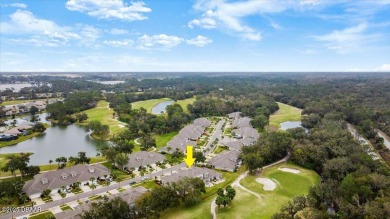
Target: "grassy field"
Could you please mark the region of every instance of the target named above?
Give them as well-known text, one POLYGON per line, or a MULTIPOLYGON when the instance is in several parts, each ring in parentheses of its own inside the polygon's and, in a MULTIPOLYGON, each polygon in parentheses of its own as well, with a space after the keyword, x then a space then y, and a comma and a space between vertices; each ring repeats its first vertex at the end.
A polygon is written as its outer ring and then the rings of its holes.
POLYGON ((301 119, 301 112, 302 110, 292 106, 278 102, 279 110, 275 113, 271 115, 269 121, 269 125, 271 129, 280 128, 280 123, 282 123, 288 121, 300 121, 301 119))
POLYGON ((263 197, 261 200, 255 196, 237 188, 237 194, 231 205, 226 208, 217 209, 218 218, 246 218, 267 219, 272 217, 272 215, 279 211, 280 208, 290 200, 296 196, 306 194, 309 192, 310 187, 319 183, 319 177, 315 172, 302 168, 298 166, 286 163, 280 164, 265 170, 258 176, 248 176, 241 180, 241 184, 245 187, 259 194, 263 197), (259 177, 265 177, 277 181, 277 186, 275 190, 271 191, 267 191, 263 190, 263 185, 258 183, 254 180, 259 177), (297 174, 290 173, 277 170, 281 167, 286 167, 300 170, 301 172, 297 174))
MULTIPOLYGON (((107 125, 109 126, 110 130, 110 135, 105 137, 103 140, 107 140, 113 136, 115 134, 119 133, 124 130, 124 124, 113 118, 113 113, 114 111, 112 109, 108 108, 109 103, 107 101, 103 100, 98 102, 97 106, 95 108, 84 111, 87 115, 88 115, 89 119, 83 122, 78 124, 82 125, 86 125, 88 122, 96 120, 101 122, 102 124, 107 125)), ((95 137, 96 139, 96 136, 92 136, 95 137)))
POLYGON ((196 205, 190 208, 179 207, 175 209, 170 209, 166 211, 161 214, 161 218, 178 219, 196 219, 211 218, 211 214, 210 209, 211 202, 215 196, 216 193, 219 188, 223 188, 232 183, 239 175, 245 171, 244 167, 240 167, 237 172, 232 172, 234 173, 229 172, 217 171, 222 174, 225 179, 225 181, 212 187, 206 187, 206 193, 202 195, 202 201, 196 205))
POLYGON ((29 135, 23 136, 19 136, 18 139, 10 141, 1 141, 0 144, 0 148, 10 146, 15 145, 21 142, 25 141, 29 139, 37 136, 43 133, 35 132, 29 135))
POLYGON ((182 100, 177 100, 175 103, 179 104, 182 108, 185 111, 183 112, 188 112, 187 106, 188 104, 192 104, 196 99, 195 97, 191 98, 190 98, 182 100))
POLYGON ((160 218, 171 219, 211 219, 212 217, 210 209, 211 201, 213 201, 214 196, 211 196, 201 201, 201 202, 194 206, 190 208, 185 208, 181 207, 176 209, 170 209, 166 211, 162 214, 160 218))
POLYGON ((168 101, 172 99, 166 98, 162 98, 160 99, 152 99, 143 101, 139 101, 131 103, 132 107, 132 109, 140 109, 141 107, 146 109, 148 113, 150 113, 152 112, 152 108, 161 102, 168 101))
POLYGON ((167 142, 171 140, 172 138, 178 134, 178 133, 176 130, 175 132, 171 132, 164 135, 154 135, 154 136, 156 140, 156 144, 157 148, 163 147, 166 146, 167 142))
MULTIPOLYGON (((24 103, 35 101, 45 101, 49 99, 35 99, 33 100, 19 100, 5 101, 0 104, 0 106, 10 105, 14 105, 24 103)), ((54 98, 49 98, 52 99, 56 99, 54 98)))

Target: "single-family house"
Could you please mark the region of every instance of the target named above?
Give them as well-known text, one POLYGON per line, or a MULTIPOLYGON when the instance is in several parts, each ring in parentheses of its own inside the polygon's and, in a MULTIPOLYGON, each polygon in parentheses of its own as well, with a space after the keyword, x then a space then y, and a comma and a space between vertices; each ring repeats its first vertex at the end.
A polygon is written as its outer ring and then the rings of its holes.
POLYGON ((161 182, 164 184, 175 182, 182 179, 186 177, 193 178, 199 178, 203 180, 206 186, 210 186, 214 183, 212 182, 217 182, 223 179, 222 175, 214 170, 208 169, 209 168, 191 167, 193 168, 182 170, 181 170, 172 174, 168 176, 165 176, 161 178, 161 182))
POLYGON ((224 151, 220 153, 216 156, 210 159, 207 163, 209 165, 216 169, 218 169, 233 172, 238 168, 239 164, 239 157, 240 151, 234 150, 230 151, 224 151))
POLYGON ((91 178, 98 179, 104 179, 110 175, 109 169, 104 166, 100 164, 90 165, 84 164, 81 164, 70 167, 42 173, 35 175, 33 179, 26 182, 23 188, 23 190, 31 199, 39 197, 44 190, 48 189, 52 190, 52 194, 57 193, 57 190, 63 187, 67 187, 79 182, 83 185, 84 184, 90 181, 91 178))
POLYGON ((146 167, 149 165, 153 167, 154 168, 156 167, 156 163, 161 162, 159 163, 164 162, 165 158, 162 154, 151 151, 151 152, 144 151, 140 151, 129 155, 128 158, 129 158, 129 162, 128 163, 124 168, 129 170, 132 169, 137 169, 140 167, 146 167))

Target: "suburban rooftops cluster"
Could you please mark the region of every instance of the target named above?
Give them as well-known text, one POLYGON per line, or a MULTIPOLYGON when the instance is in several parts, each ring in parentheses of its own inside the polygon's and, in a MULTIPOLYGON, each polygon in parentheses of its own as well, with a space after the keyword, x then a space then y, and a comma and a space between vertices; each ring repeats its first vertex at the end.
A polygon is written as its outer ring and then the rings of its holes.
POLYGON ((185 153, 186 149, 186 146, 191 145, 189 146, 194 146, 196 145, 196 141, 200 138, 205 131, 205 129, 211 125, 211 121, 205 118, 199 118, 195 120, 192 124, 188 125, 179 131, 179 134, 172 139, 172 140, 168 142, 166 147, 160 149, 160 151, 171 153, 175 151, 175 150, 179 150, 180 152, 185 153))

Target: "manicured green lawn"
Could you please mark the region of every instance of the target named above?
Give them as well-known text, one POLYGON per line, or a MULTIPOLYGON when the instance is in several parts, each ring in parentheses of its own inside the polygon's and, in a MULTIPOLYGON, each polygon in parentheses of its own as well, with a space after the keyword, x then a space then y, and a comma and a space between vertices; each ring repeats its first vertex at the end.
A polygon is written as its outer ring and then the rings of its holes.
POLYGON ((71 210, 73 209, 68 205, 64 204, 66 205, 61 205, 60 207, 62 211, 71 210))
POLYGON ((46 211, 39 213, 34 214, 30 214, 29 219, 42 219, 55 218, 55 217, 53 213, 47 210, 48 211, 46 211))
MULTIPOLYGON (((3 172, 1 169, 5 166, 9 159, 8 160, 8 156, 13 155, 18 155, 21 153, 10 153, 8 154, 0 154, 0 177, 10 176, 13 175, 9 172, 3 172)), ((17 171, 16 170, 15 174, 19 174, 21 172, 17 171)))
POLYGON ((269 123, 271 127, 276 128, 274 127, 279 128, 281 123, 288 121, 300 121, 301 119, 301 112, 302 110, 292 106, 278 102, 279 110, 275 113, 270 116, 269 123))
POLYGON ((163 147, 166 146, 167 142, 169 142, 172 138, 178 134, 178 133, 176 130, 175 132, 171 132, 163 135, 154 135, 154 136, 156 140, 156 144, 157 148, 163 147))
POLYGON ((218 218, 251 218, 262 219, 271 218, 273 214, 277 213, 281 207, 297 195, 303 195, 308 193, 310 188, 311 187, 319 183, 319 176, 314 172, 292 164, 283 163, 265 170, 258 176, 253 176, 249 175, 239 182, 245 187, 259 194, 263 197, 262 200, 251 194, 239 189, 236 189, 237 195, 233 201, 232 205, 226 208, 217 209, 218 218), (267 191, 263 190, 263 185, 258 183, 254 180, 259 177, 265 177, 277 181, 277 186, 275 190, 271 191, 267 191), (298 174, 284 172, 277 169, 281 167, 284 167, 296 169, 302 171, 298 174))
POLYGON ((162 98, 160 99, 152 99, 143 101, 139 101, 131 103, 132 107, 132 109, 140 109, 141 107, 146 109, 148 113, 150 113, 152 112, 152 108, 161 102, 168 101, 172 99, 166 98, 162 98))
MULTIPOLYGON (((202 201, 196 205, 190 208, 181 207, 174 209, 170 209, 162 213, 160 218, 185 219, 208 219, 212 217, 210 207, 213 200, 218 189, 225 187, 233 182, 239 175, 245 171, 244 167, 240 167, 238 171, 233 173, 229 172, 217 171, 222 174, 225 179, 225 181, 212 187, 206 187, 206 193, 202 195, 202 201)), ((234 218, 233 216, 229 218, 234 218)))
POLYGON ((228 150, 228 149, 222 146, 218 146, 214 151, 214 154, 218 154, 226 150, 228 150))
POLYGON ((166 211, 161 214, 160 218, 173 219, 211 219, 212 216, 210 211, 211 201, 213 201, 214 196, 212 196, 205 199, 201 201, 201 202, 194 206, 190 208, 186 208, 182 207, 174 209, 170 209, 166 211))
MULTIPOLYGON (((10 105, 14 105, 24 103, 35 101, 45 101, 49 99, 35 99, 33 100, 19 100, 5 101, 0 104, 0 106, 10 105)), ((52 99, 56 99, 54 98, 49 98, 52 99)))
POLYGON ((179 104, 182 108, 185 111, 183 112, 188 112, 187 106, 188 104, 192 104, 196 99, 195 97, 191 98, 190 98, 182 100, 177 100, 175 103, 179 104))
MULTIPOLYGON (((113 136, 115 134, 122 132, 124 129, 124 124, 113 118, 113 113, 114 113, 113 109, 109 108, 108 107, 109 103, 104 100, 100 100, 95 108, 84 111, 88 116, 88 120, 82 122, 77 124, 84 125, 88 124, 88 122, 93 121, 100 121, 103 125, 108 125, 110 129, 110 133, 109 136, 105 136, 103 140, 107 140, 113 136)), ((96 139, 96 136, 92 136, 95 137, 96 139)))

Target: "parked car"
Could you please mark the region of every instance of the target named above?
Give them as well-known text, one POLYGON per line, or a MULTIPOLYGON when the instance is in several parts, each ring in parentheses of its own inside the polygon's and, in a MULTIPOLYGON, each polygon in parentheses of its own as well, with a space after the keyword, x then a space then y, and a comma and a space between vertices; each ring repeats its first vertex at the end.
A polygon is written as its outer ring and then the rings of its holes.
POLYGON ((134 181, 130 181, 130 183, 128 184, 133 185, 137 183, 134 181))

